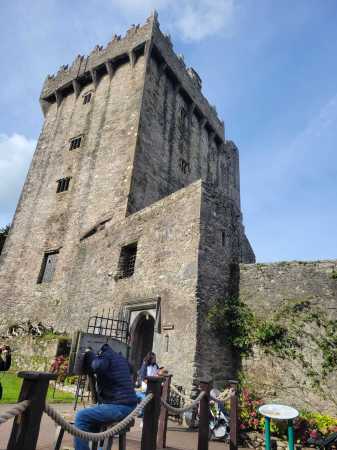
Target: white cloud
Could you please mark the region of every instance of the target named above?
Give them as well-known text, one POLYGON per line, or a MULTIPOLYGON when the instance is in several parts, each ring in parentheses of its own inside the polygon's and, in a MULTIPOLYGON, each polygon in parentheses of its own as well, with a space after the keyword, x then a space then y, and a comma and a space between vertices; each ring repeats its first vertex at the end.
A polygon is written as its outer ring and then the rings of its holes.
POLYGON ((144 15, 144 10, 148 13, 154 9, 158 10, 159 14, 159 20, 173 32, 178 32, 186 40, 199 41, 209 36, 223 33, 231 28, 233 22, 234 12, 234 4, 235 0, 140 0, 113 0, 114 4, 117 4, 120 10, 128 15, 137 16, 137 19, 142 20, 140 17, 144 15))
POLYGON ((24 136, 19 134, 14 134, 11 136, 4 134, 0 134, 0 222, 0 226, 5 225, 12 220, 13 213, 21 191, 36 144, 35 140, 28 139, 24 136))
POLYGON ((184 37, 189 40, 201 40, 211 35, 222 33, 231 26, 234 14, 234 0, 202 0, 196 1, 190 0, 179 3, 179 9, 180 11, 176 23, 178 30, 181 31, 184 37))

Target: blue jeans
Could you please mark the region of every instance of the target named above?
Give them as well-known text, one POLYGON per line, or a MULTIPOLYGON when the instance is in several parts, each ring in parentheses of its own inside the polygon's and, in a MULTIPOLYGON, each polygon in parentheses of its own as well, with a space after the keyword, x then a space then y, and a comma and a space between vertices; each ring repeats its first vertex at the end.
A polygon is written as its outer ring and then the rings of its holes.
MULTIPOLYGON (((132 406, 119 404, 97 404, 97 405, 87 408, 78 411, 75 418, 75 426, 81 430, 93 432, 99 432, 102 424, 113 422, 119 422, 130 413, 136 405, 132 406)), ((76 437, 74 440, 75 450, 89 450, 88 440, 86 441, 76 437)))

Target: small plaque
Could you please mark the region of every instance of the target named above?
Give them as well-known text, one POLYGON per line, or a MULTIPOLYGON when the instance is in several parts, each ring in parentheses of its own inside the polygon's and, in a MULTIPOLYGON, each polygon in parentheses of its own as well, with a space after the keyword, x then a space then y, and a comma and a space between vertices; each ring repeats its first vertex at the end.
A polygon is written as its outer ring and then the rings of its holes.
POLYGON ((162 327, 163 330, 172 330, 174 329, 174 325, 172 324, 164 324, 162 327))

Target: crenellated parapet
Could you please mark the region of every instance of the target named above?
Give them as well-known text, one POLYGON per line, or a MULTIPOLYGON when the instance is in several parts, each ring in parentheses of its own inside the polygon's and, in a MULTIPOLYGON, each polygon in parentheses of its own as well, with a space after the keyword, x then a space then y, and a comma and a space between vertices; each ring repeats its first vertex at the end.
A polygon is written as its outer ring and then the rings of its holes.
POLYGON ((189 103, 193 105, 193 109, 201 120, 208 124, 208 129, 213 131, 219 142, 224 142, 224 122, 219 119, 215 107, 210 104, 201 92, 202 80, 194 69, 186 66, 182 55, 176 55, 169 35, 161 32, 156 11, 147 20, 143 26, 132 25, 124 37, 113 35, 111 41, 104 47, 97 44, 88 56, 78 55, 70 66, 64 64, 55 75, 48 75, 43 87, 40 100, 43 111, 46 112, 50 103, 60 104, 64 95, 74 91, 77 97, 85 84, 93 82, 96 87, 101 74, 107 73, 112 77, 116 68, 120 64, 127 62, 134 66, 140 54, 146 53, 160 60, 162 69, 173 78, 178 91, 183 92, 185 98, 189 99, 189 103))
POLYGON ((208 100, 204 96, 201 91, 202 85, 202 80, 196 71, 192 68, 186 66, 184 59, 182 55, 177 55, 174 51, 170 36, 161 32, 158 25, 158 22, 156 21, 153 28, 153 44, 159 56, 166 65, 166 70, 172 72, 176 78, 181 90, 185 92, 186 96, 190 98, 190 102, 195 104, 195 107, 200 117, 206 118, 209 126, 215 133, 222 142, 224 139, 224 122, 218 117, 217 112, 214 106, 209 104, 208 100))
POLYGON ((92 78, 95 71, 102 69, 110 72, 106 66, 122 59, 131 61, 134 57, 133 53, 139 50, 144 50, 145 43, 151 39, 153 24, 156 19, 156 15, 154 14, 147 19, 146 24, 141 27, 133 24, 124 37, 113 35, 111 41, 104 47, 97 44, 88 56, 78 55, 70 66, 66 65, 62 65, 55 75, 48 75, 44 83, 40 98, 43 101, 55 101, 57 91, 64 91, 71 87, 74 79, 80 83, 85 83, 86 79, 92 78))

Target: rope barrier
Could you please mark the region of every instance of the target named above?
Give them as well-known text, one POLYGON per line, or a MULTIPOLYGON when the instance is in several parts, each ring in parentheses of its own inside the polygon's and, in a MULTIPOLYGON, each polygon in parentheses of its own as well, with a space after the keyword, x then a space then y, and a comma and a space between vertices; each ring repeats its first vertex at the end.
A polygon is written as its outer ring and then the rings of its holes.
POLYGON ((106 439, 120 433, 122 431, 138 416, 141 411, 153 398, 153 394, 151 393, 145 397, 133 411, 120 422, 111 428, 103 432, 95 433, 85 431, 81 430, 68 422, 55 410, 48 404, 46 402, 44 410, 46 414, 50 417, 59 425, 66 431, 70 434, 81 439, 89 441, 96 442, 106 439))
POLYGON ((219 404, 223 404, 232 397, 235 396, 235 392, 231 390, 227 390, 229 391, 224 395, 217 397, 216 397, 211 394, 210 395, 210 399, 214 401, 219 404))
POLYGON ((204 391, 200 393, 199 396, 188 405, 185 406, 181 408, 177 408, 172 406, 162 399, 161 400, 162 405, 169 411, 175 414, 181 414, 188 411, 192 409, 199 404, 200 401, 206 394, 204 391))
POLYGON ((0 415, 0 425, 13 418, 21 414, 26 410, 30 403, 30 401, 29 400, 25 400, 21 402, 16 404, 13 408, 7 411, 0 415))
POLYGON ((191 397, 183 394, 173 385, 175 384, 171 384, 170 386, 170 390, 174 391, 175 393, 185 400, 190 401, 191 399, 191 397))

